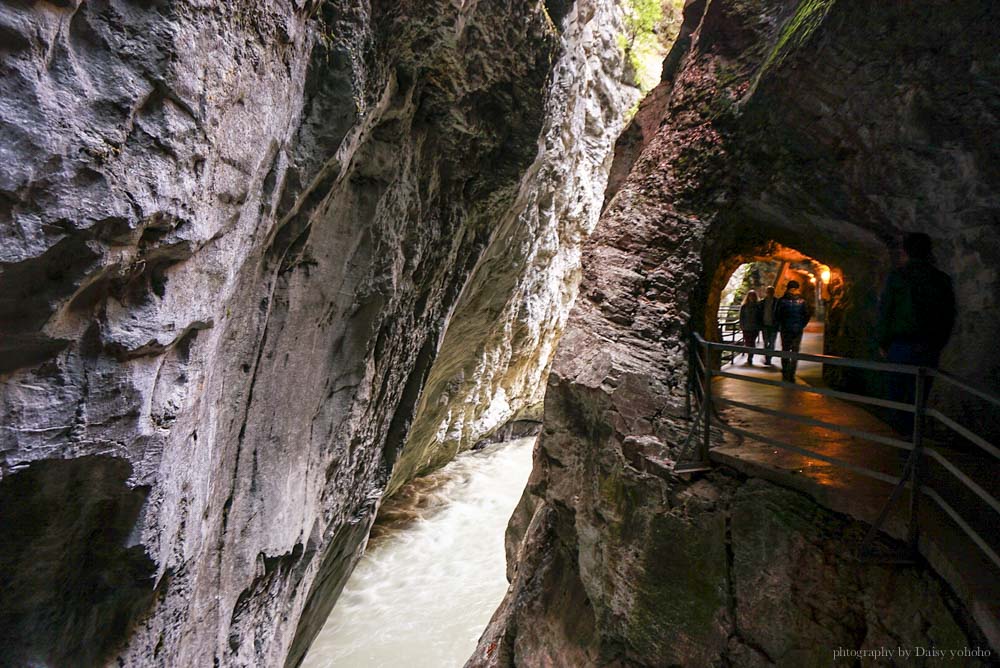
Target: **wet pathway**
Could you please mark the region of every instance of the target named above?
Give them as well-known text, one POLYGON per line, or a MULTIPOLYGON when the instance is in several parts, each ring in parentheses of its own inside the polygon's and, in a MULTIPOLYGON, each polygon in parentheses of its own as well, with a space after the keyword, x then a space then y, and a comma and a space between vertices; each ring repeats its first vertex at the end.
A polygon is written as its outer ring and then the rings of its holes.
MULTIPOLYGON (((781 449, 762 442, 727 434, 725 445, 712 449, 712 460, 806 493, 824 506, 872 524, 892 491, 891 485, 814 458, 781 449)), ((920 498, 920 551, 961 597, 995 646, 1000 643, 1000 573, 953 521, 929 498, 920 498)), ((900 476, 903 468, 902 450, 818 426, 807 425, 733 406, 720 406, 719 415, 729 425, 893 476, 900 476)), ((861 406, 836 398, 719 376, 713 383, 713 396, 820 420, 887 438, 900 438, 890 427, 861 406)), ((968 502, 968 492, 937 464, 928 467, 929 483, 976 524, 976 530, 995 545, 1000 541, 1000 530, 992 513, 977 513, 975 503, 968 502)), ((996 497, 1000 486, 996 463, 970 452, 957 452, 931 442, 941 453, 996 497)), ((743 356, 735 363, 724 366, 721 371, 777 381, 781 381, 780 360, 772 367, 746 365, 743 356)), ((884 530, 898 540, 906 536, 909 496, 905 491, 887 520, 884 530)), ((796 382, 803 385, 822 386, 822 364, 800 361, 796 382)), ((813 326, 804 338, 802 352, 822 354, 822 332, 813 326)))
MULTIPOLYGON (((903 470, 899 458, 891 446, 883 446, 821 427, 805 425, 741 408, 726 407, 720 409, 720 415, 730 425, 808 449, 890 475, 899 476, 903 470)), ((726 378, 717 378, 712 388, 715 396, 870 432, 888 438, 896 437, 890 427, 860 406, 826 396, 726 378)), ((783 471, 807 476, 825 487, 840 489, 856 489, 859 482, 869 479, 826 462, 751 441, 746 441, 740 444, 717 449, 720 454, 751 460, 783 471)), ((757 357, 754 366, 747 366, 742 356, 734 363, 726 365, 720 370, 745 376, 781 381, 780 359, 773 359, 773 366, 763 366, 761 358, 757 357)), ((801 385, 822 386, 822 365, 815 362, 799 362, 796 381, 801 385)), ((822 327, 812 324, 804 336, 801 353, 822 354, 822 327)))

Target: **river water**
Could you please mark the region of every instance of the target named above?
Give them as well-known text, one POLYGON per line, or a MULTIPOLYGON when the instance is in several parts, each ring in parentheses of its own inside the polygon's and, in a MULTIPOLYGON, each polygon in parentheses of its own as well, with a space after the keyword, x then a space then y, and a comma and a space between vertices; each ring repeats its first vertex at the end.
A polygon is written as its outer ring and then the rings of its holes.
POLYGON ((445 468, 408 486, 384 504, 366 550, 320 634, 314 642, 302 666, 309 668, 460 668, 471 655, 483 630, 506 592, 504 531, 530 473, 533 438, 493 445, 479 451, 461 454, 445 468))

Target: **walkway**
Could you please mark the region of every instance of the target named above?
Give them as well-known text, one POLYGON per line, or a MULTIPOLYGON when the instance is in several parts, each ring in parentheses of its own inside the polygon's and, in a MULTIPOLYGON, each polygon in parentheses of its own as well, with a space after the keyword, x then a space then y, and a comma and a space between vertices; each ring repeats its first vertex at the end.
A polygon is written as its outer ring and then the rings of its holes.
MULTIPOLYGON (((726 445, 711 449, 711 459, 750 474, 807 493, 823 506, 872 524, 892 491, 892 486, 820 460, 726 433, 726 445)), ((1000 649, 1000 572, 930 498, 920 498, 920 551, 966 604, 995 650, 1000 649)), ((903 470, 902 450, 820 427, 807 425, 732 406, 720 406, 719 415, 728 425, 897 477, 903 470)), ((890 438, 899 438, 888 425, 860 406, 831 397, 722 377, 713 379, 713 397, 808 417, 890 438)), ((1000 549, 1000 531, 993 512, 977 512, 967 493, 947 472, 935 465, 927 471, 930 482, 949 503, 981 521, 975 528, 996 550, 1000 549)), ((997 498, 1000 482, 995 461, 982 467, 983 458, 950 451, 945 456, 997 498)), ((899 540, 906 540, 909 494, 904 493, 882 529, 899 540)), ((780 359, 772 366, 745 366, 742 355, 736 364, 726 364, 720 371, 780 381, 780 359)), ((796 383, 816 386, 822 384, 822 364, 800 361, 796 383)), ((822 331, 812 326, 803 341, 803 353, 822 353, 822 331)), ((945 455, 946 448, 932 444, 945 455)))

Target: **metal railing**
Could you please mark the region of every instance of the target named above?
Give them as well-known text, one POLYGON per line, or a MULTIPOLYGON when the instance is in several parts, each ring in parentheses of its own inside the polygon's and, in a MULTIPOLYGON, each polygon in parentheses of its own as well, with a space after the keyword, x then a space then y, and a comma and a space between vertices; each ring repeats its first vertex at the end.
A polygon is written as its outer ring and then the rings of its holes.
MULTIPOLYGON (((741 307, 738 305, 720 307, 717 316, 718 330, 720 341, 735 344, 739 344, 742 338, 739 317, 741 307)), ((737 353, 727 351, 721 353, 721 358, 724 363, 732 362, 737 353)))
POLYGON ((910 490, 907 526, 907 544, 913 554, 917 552, 919 532, 919 506, 921 495, 931 499, 976 545, 990 561, 1000 569, 1000 555, 973 527, 969 521, 928 484, 926 470, 928 461, 933 460, 993 512, 1000 513, 1000 502, 936 448, 925 443, 925 421, 933 418, 988 455, 985 463, 995 466, 1000 458, 1000 450, 981 435, 935 408, 927 408, 927 395, 931 377, 969 394, 1000 410, 1000 398, 946 373, 926 367, 767 349, 766 354, 784 359, 819 363, 880 373, 904 374, 912 377, 915 388, 913 404, 823 387, 816 387, 739 374, 713 368, 713 358, 728 352, 733 355, 748 353, 764 354, 764 349, 707 341, 696 333, 690 352, 687 413, 694 420, 674 468, 675 474, 709 470, 713 465, 710 456, 712 426, 790 452, 821 461, 894 486, 862 543, 860 552, 865 555, 905 490, 910 490), (913 434, 910 440, 876 433, 799 414, 714 396, 711 380, 716 377, 830 397, 840 400, 906 412, 913 415, 913 434), (810 450, 803 444, 793 444, 726 423, 718 414, 717 406, 728 406, 831 431, 909 452, 900 475, 894 475, 836 457, 810 450), (694 461, 684 461, 692 448, 697 449, 694 461))

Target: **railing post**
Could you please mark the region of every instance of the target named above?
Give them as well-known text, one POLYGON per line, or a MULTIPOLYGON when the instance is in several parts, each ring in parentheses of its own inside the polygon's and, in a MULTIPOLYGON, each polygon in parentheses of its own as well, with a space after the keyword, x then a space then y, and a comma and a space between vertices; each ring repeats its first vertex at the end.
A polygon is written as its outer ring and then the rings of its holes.
POLYGON ((713 408, 712 403, 712 369, 709 351, 707 345, 703 347, 704 353, 704 365, 705 373, 703 393, 703 399, 705 403, 704 409, 704 421, 703 425, 704 431, 700 449, 700 461, 706 464, 709 460, 710 436, 710 431, 711 417, 713 408))
POLYGON ((692 336, 689 344, 688 367, 685 403, 685 420, 691 420, 692 398, 692 394, 694 390, 694 375, 696 372, 695 359, 694 361, 695 347, 698 346, 696 337, 692 336))
POLYGON ((918 523, 920 490, 923 476, 923 433, 926 410, 926 399, 927 376, 925 367, 918 367, 916 375, 914 413, 911 479, 912 484, 909 511, 908 544, 912 551, 917 552, 919 548, 919 528, 918 523))

